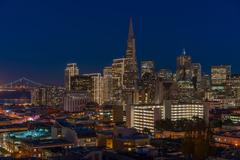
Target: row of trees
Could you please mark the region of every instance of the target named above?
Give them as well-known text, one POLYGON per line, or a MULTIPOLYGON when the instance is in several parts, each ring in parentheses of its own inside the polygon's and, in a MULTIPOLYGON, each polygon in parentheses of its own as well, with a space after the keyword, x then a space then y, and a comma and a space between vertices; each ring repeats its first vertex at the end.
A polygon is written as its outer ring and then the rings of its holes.
POLYGON ((182 142, 181 150, 187 160, 188 159, 203 160, 207 158, 209 156, 214 154, 214 149, 211 145, 212 139, 212 129, 210 125, 207 125, 203 119, 197 117, 193 117, 191 120, 185 119, 174 121, 168 120, 170 119, 156 121, 156 129, 162 131, 166 130, 171 131, 185 131, 185 136, 182 142))
POLYGON ((197 117, 193 117, 190 121, 190 119, 182 119, 174 121, 172 121, 169 119, 162 119, 155 122, 156 123, 155 126, 157 130, 162 131, 166 130, 171 131, 186 131, 197 130, 201 130, 205 128, 206 126, 205 121, 202 119, 197 117))
POLYGON ((204 120, 200 118, 196 117, 193 117, 191 120, 187 119, 182 119, 174 121, 172 121, 169 119, 162 119, 155 122, 156 124, 155 126, 157 130, 162 131, 166 130, 169 131, 186 131, 197 130, 201 130, 207 127, 214 128, 218 128, 223 126, 221 125, 232 125, 233 123, 231 119, 227 119, 222 121, 223 120, 214 120, 210 121, 209 126, 206 126, 206 124, 204 120))

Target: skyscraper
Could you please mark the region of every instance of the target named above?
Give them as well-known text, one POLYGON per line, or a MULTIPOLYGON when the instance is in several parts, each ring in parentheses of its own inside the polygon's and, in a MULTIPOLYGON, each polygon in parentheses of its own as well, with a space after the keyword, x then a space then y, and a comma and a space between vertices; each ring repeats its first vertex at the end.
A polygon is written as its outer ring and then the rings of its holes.
POLYGON ((199 63, 192 63, 192 82, 195 89, 197 89, 197 86, 199 86, 201 81, 202 75, 201 68, 201 64, 199 63))
POLYGON ((103 78, 101 75, 101 73, 92 73, 90 74, 86 74, 75 76, 74 75, 71 79, 71 91, 76 92, 86 92, 90 96, 91 100, 98 103, 98 104, 102 104, 103 102, 103 78))
POLYGON ((79 75, 79 70, 76 63, 69 63, 71 64, 67 64, 67 66, 65 70, 64 81, 65 87, 67 91, 70 91, 71 89, 71 77, 78 75, 79 75))
POLYGON ((92 79, 92 84, 93 82, 92 87, 93 85, 92 89, 93 101, 99 103, 97 104, 102 104, 103 102, 103 77, 102 78, 101 73, 93 73, 89 74, 83 74, 86 76, 90 76, 92 79))
POLYGON ((136 56, 135 41, 133 29, 132 18, 130 18, 129 26, 128 35, 127 47, 125 57, 123 58, 114 59, 112 65, 112 83, 111 89, 112 99, 110 99, 118 104, 125 105, 134 103, 133 102, 133 94, 137 87, 138 75, 137 63, 136 56))
POLYGON ((45 87, 41 87, 35 88, 32 92, 32 103, 35 105, 39 106, 43 105, 52 106, 61 106, 63 103, 63 97, 65 93, 65 89, 62 87, 52 86, 49 86, 45 87))
POLYGON ((199 63, 192 63, 192 77, 196 77, 197 82, 200 82, 202 77, 201 64, 199 63))
POLYGON ((183 49, 182 55, 178 56, 177 59, 177 63, 176 80, 179 81, 191 81, 192 77, 192 63, 191 65, 192 61, 191 56, 187 55, 186 54, 185 49, 183 49))
POLYGON ((92 98, 93 97, 92 93, 93 87, 93 80, 91 76, 85 75, 77 75, 79 76, 75 76, 71 77, 71 91, 78 92, 80 92, 84 91, 88 92, 89 96, 90 94, 92 98))
POLYGON ((134 37, 133 26, 132 18, 130 18, 129 27, 128 37, 126 54, 125 57, 124 73, 123 78, 123 97, 126 105, 127 104, 131 104, 133 101, 133 93, 137 87, 138 73, 136 56, 135 39, 134 37))
POLYGON ((122 104, 122 96, 123 80, 125 62, 125 58, 121 58, 119 59, 115 59, 113 60, 112 69, 112 95, 113 101, 118 102, 116 103, 122 104))
POLYGON ((134 103, 145 104, 150 104, 152 103, 154 99, 155 89, 156 75, 154 71, 154 62, 152 61, 142 61, 141 64, 141 78, 138 82, 138 85, 137 92, 135 92, 135 96, 137 96, 137 102, 134 103))
POLYGON ((142 61, 141 64, 141 78, 146 74, 153 75, 154 73, 154 68, 155 70, 154 65, 154 61, 142 61))
POLYGON ((111 67, 107 66, 109 67, 105 67, 103 71, 103 102, 108 102, 112 101, 112 81, 113 83, 112 74, 112 67, 110 66, 111 67))
POLYGON ((66 94, 64 98, 64 111, 69 112, 79 112, 83 111, 87 103, 91 102, 91 99, 87 92, 70 92, 66 94))
POLYGON ((173 80, 173 74, 171 70, 169 69, 160 69, 159 73, 158 74, 158 78, 159 78, 164 81, 169 81, 173 80))
POLYGON ((225 85, 226 81, 230 76, 231 78, 231 66, 229 65, 222 65, 218 66, 212 66, 211 69, 211 81, 212 85, 218 86, 225 85))

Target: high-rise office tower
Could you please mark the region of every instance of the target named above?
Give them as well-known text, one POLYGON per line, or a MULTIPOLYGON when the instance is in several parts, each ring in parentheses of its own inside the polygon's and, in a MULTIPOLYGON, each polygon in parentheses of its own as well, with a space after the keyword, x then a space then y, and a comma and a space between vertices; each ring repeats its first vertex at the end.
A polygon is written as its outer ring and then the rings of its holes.
POLYGON ((76 63, 69 63, 71 64, 67 64, 67 66, 65 70, 64 81, 66 90, 69 91, 71 90, 71 77, 78 75, 79 75, 79 70, 76 63))
POLYGON ((212 66, 211 69, 211 81, 212 85, 223 85, 225 84, 227 79, 230 77, 231 77, 231 66, 229 65, 222 65, 218 66, 212 66))
POLYGON ((87 103, 91 102, 91 99, 87 92, 71 92, 67 93, 64 97, 64 111, 69 112, 79 112, 83 111, 86 106, 87 103))
POLYGON ((174 93, 177 91, 178 87, 176 82, 174 81, 157 81, 156 84, 155 91, 154 104, 163 104, 163 101, 166 100, 174 99, 174 93))
POLYGON ((87 93, 91 96, 89 97, 93 97, 92 93, 93 87, 93 81, 91 76, 85 75, 79 75, 71 77, 71 91, 78 92, 83 92, 81 91, 89 92, 87 93))
POLYGON ((91 100, 98 103, 98 104, 102 104, 103 102, 103 78, 100 73, 93 73, 89 74, 85 74, 76 76, 73 76, 71 79, 71 91, 78 92, 86 92, 90 96, 91 100))
POLYGON ((199 63, 192 63, 192 77, 196 77, 197 82, 200 82, 202 77, 201 64, 199 63))
POLYGON ((92 80, 93 85, 92 83, 93 88, 92 89, 93 101, 99 103, 97 104, 102 104, 103 102, 103 76, 102 78, 101 73, 94 73, 90 74, 84 74, 85 76, 89 76, 93 79, 92 80))
POLYGON ((141 64, 141 78, 138 82, 138 87, 135 93, 134 99, 137 95, 137 101, 135 101, 135 103, 142 104, 152 104, 154 99, 155 89, 155 84, 156 78, 154 70, 154 62, 152 61, 142 61, 141 64))
POLYGON ((183 49, 183 51, 182 55, 178 56, 177 58, 177 62, 176 79, 178 81, 191 81, 192 79, 192 66, 191 62, 192 62, 191 56, 187 55, 186 54, 185 49, 183 49))
POLYGON ((123 79, 123 95, 124 103, 127 104, 132 104, 133 102, 133 93, 136 89, 137 88, 138 72, 136 56, 135 40, 134 36, 133 27, 132 18, 130 18, 129 29, 128 35, 127 48, 125 58, 124 72, 123 79))
POLYGON ((112 80, 113 82, 112 75, 112 67, 110 66, 106 67, 105 67, 103 71, 103 102, 108 102, 112 101, 112 80))
POLYGON ((210 89, 211 85, 211 79, 210 75, 206 74, 205 73, 202 77, 201 81, 200 86, 202 89, 206 90, 210 89))
POLYGON ((192 63, 192 82, 195 89, 197 89, 197 88, 200 84, 202 78, 201 65, 200 63, 192 63))
POLYGON ((171 70, 169 69, 160 69, 159 73, 158 74, 158 78, 160 78, 160 80, 167 81, 172 81, 173 79, 173 74, 171 70))
POLYGON ((48 87, 43 87, 35 88, 32 92, 32 103, 35 105, 39 106, 43 105, 52 106, 61 106, 63 103, 63 98, 65 93, 65 89, 62 87, 50 86, 46 86, 48 87))
POLYGON ((112 95, 113 101, 118 103, 121 104, 122 104, 122 94, 123 82, 123 78, 125 66, 125 58, 121 58, 119 59, 115 59, 113 60, 112 69, 112 95))
POLYGON ((232 95, 232 97, 235 97, 240 98, 240 74, 231 74, 231 78, 228 78, 227 82, 226 80, 226 91, 229 92, 225 94, 232 95))
POLYGON ((141 64, 141 76, 142 78, 145 74, 154 75, 154 71, 155 69, 154 65, 154 61, 142 61, 141 64))

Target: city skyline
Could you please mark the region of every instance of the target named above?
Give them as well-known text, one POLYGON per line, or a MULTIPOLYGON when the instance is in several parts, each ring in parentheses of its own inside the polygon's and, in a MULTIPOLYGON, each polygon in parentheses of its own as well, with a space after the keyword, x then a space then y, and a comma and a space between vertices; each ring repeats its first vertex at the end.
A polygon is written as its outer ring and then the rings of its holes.
POLYGON ((102 1, 53 0, 49 1, 18 0, 8 1, 2 0, 0 4, 0 158, 1 159, 89 160, 141 160, 145 159, 186 160, 197 160, 240 159, 240 68, 239 63, 240 43, 240 3, 236 0, 205 0, 197 1, 187 0, 157 1, 151 0, 144 2, 140 0, 102 1))
POLYGON ((89 8, 98 11, 105 8, 106 11, 100 13, 98 18, 92 13, 86 12, 87 1, 83 11, 79 11, 80 3, 75 3, 59 2, 55 7, 53 2, 44 3, 38 6, 37 2, 30 2, 24 5, 18 2, 12 3, 4 2, 2 13, 8 13, 6 17, 2 17, 2 36, 0 39, 2 46, 0 50, 2 54, 0 69, 1 83, 11 81, 23 76, 28 77, 36 81, 44 83, 50 83, 63 84, 63 71, 67 63, 74 62, 78 64, 80 74, 94 72, 102 72, 103 68, 111 64, 114 58, 123 57, 127 44, 128 20, 131 15, 134 21, 133 23, 136 37, 136 53, 138 62, 145 60, 154 60, 158 70, 161 68, 169 68, 175 71, 176 67, 176 56, 181 54, 182 48, 186 48, 187 54, 191 55, 194 62, 201 63, 203 67, 203 71, 210 73, 210 65, 227 64, 231 64, 234 72, 239 72, 238 62, 236 54, 240 51, 237 45, 240 33, 237 29, 240 25, 237 21, 237 17, 240 13, 236 10, 239 5, 236 1, 225 2, 221 1, 215 2, 200 2, 196 4, 184 0, 178 7, 170 8, 172 11, 165 11, 172 6, 168 3, 158 2, 145 6, 147 10, 143 12, 144 4, 140 3, 136 9, 133 2, 121 4, 119 7, 109 2, 108 6, 113 6, 111 9, 106 9, 105 2, 97 8, 93 6, 89 8), (58 9, 66 4, 66 9, 58 15, 58 9), (113 10, 116 9, 111 16, 106 14, 109 10, 113 10), (44 15, 38 16, 39 10, 46 9, 46 12, 40 12, 44 15), (27 10, 16 15, 16 11, 22 11, 22 7, 27 10), (12 22, 8 19, 14 19, 16 18, 20 20, 12 22), (222 9, 229 11, 223 15, 222 9), (53 16, 54 21, 51 22, 49 16, 53 16), (18 24, 20 27, 13 27, 18 24), (126 12, 123 11, 125 5, 126 12), (72 11, 68 13, 70 7, 72 11), (15 11, 13 15, 10 11, 15 11), (221 13, 218 17, 217 13, 221 13), (28 30, 30 25, 32 28, 28 30), (149 10, 153 7, 152 11, 149 10))

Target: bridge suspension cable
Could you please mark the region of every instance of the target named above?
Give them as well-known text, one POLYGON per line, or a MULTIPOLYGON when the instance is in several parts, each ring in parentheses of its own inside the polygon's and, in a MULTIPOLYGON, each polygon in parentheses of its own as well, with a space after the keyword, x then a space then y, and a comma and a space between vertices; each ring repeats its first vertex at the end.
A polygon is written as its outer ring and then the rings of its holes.
POLYGON ((8 83, 1 85, 1 87, 14 88, 14 86, 25 86, 26 88, 39 87, 43 86, 47 86, 48 85, 44 85, 40 83, 33 81, 25 77, 23 77, 21 78, 16 80, 9 83, 8 83))

